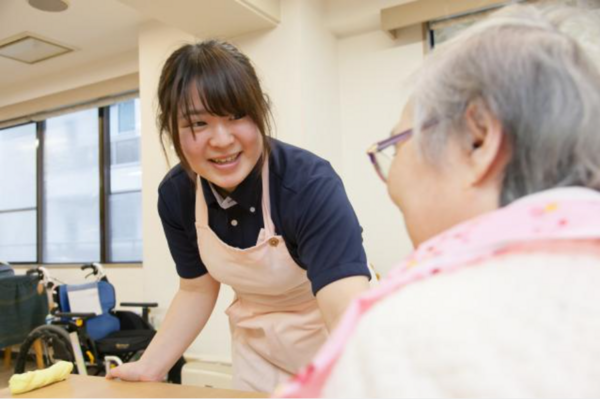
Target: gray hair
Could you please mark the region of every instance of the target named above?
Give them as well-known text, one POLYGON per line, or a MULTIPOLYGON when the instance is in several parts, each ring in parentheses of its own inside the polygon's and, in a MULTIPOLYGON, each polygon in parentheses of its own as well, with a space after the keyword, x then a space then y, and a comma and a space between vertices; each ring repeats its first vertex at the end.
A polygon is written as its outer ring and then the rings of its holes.
POLYGON ((417 75, 412 98, 415 135, 424 156, 436 164, 449 136, 464 142, 464 115, 467 105, 481 101, 500 120, 511 151, 511 157, 504 171, 500 202, 505 205, 523 196, 554 187, 581 186, 600 190, 600 51, 597 47, 600 40, 600 34, 591 33, 600 23, 564 7, 541 8, 532 6, 512 5, 468 29, 433 52, 417 75), (432 128, 426 128, 433 121, 437 122, 432 128))

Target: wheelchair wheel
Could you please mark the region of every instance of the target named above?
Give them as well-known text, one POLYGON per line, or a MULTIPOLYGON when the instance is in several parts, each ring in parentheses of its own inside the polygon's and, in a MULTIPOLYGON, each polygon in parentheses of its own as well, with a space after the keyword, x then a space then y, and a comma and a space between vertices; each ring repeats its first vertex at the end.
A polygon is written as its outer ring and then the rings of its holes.
MULTIPOLYGON (((52 325, 43 325, 33 330, 28 336, 21 346, 15 365, 14 373, 19 374, 25 372, 27 360, 31 357, 30 352, 34 354, 33 345, 39 339, 41 344, 43 363, 45 368, 50 366, 61 360, 75 363, 75 358, 68 333, 62 328, 52 325)), ((75 368, 73 373, 76 373, 75 368)))

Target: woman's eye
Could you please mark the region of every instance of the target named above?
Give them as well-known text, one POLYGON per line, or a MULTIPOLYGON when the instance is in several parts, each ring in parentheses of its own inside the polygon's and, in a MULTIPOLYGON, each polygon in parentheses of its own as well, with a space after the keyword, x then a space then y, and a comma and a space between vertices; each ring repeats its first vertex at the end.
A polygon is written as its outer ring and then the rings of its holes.
POLYGON ((203 127, 207 125, 206 122, 202 121, 195 121, 197 122, 192 122, 192 124, 190 126, 193 128, 199 128, 203 127))
POLYGON ((230 120, 239 120, 245 117, 247 115, 240 113, 238 114, 237 114, 230 116, 230 120))

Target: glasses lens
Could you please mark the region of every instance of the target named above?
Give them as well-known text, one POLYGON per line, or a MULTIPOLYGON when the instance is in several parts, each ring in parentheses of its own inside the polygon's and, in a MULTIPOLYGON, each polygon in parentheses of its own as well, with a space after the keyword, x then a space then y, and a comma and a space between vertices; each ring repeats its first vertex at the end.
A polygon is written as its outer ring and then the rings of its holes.
POLYGON ((384 180, 387 180, 389 172, 392 162, 394 155, 395 150, 394 145, 376 153, 375 155, 375 159, 377 163, 377 166, 384 180))

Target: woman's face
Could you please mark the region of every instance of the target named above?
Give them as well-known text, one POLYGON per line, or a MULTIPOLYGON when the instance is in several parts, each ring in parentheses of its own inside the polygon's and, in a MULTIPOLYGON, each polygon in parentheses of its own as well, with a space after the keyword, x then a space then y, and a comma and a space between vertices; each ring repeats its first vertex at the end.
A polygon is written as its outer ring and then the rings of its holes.
POLYGON ((247 116, 234 115, 225 117, 210 114, 204 108, 198 92, 193 89, 192 106, 188 121, 182 109, 178 120, 179 135, 182 151, 188 163, 193 171, 218 187, 230 193, 251 173, 262 154, 263 146, 263 138, 256 124, 247 116))

